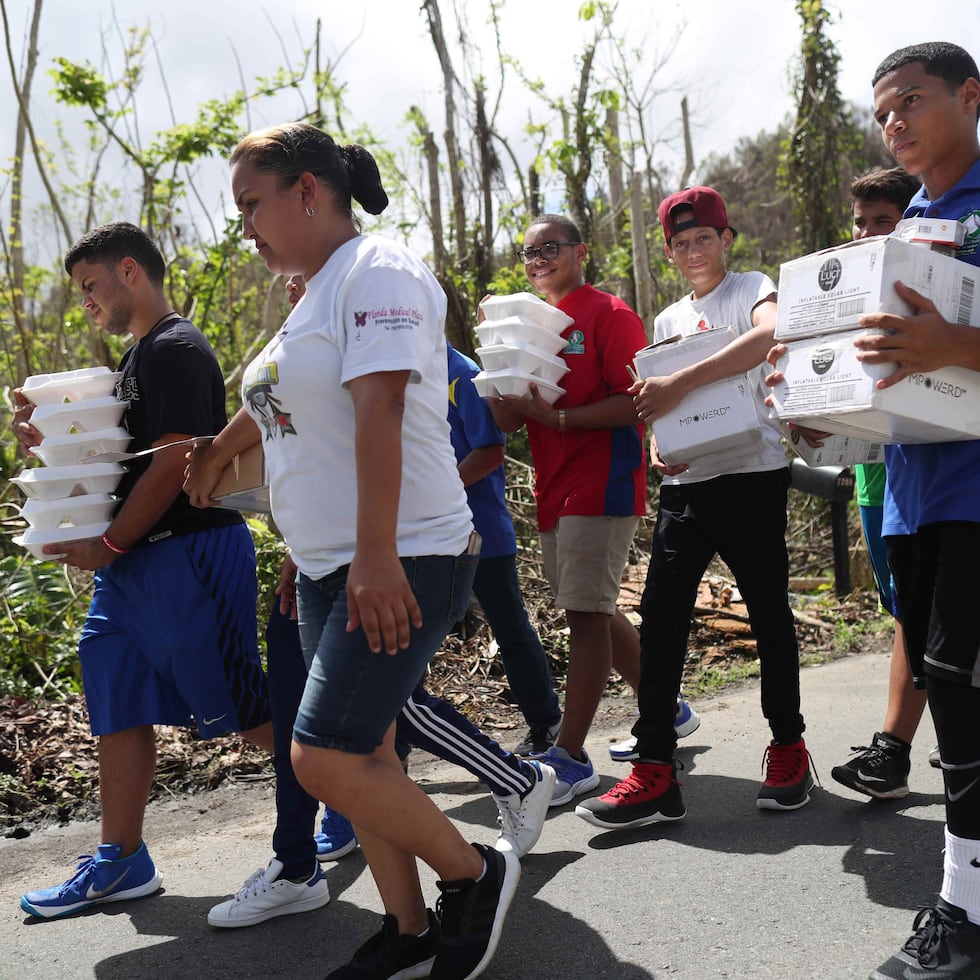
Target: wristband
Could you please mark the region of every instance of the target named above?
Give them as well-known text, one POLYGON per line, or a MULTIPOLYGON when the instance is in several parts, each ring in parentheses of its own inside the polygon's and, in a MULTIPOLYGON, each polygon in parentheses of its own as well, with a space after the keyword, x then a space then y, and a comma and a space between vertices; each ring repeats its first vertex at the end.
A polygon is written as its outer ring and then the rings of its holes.
POLYGON ((117 555, 124 555, 128 553, 130 549, 120 547, 113 543, 106 533, 101 534, 101 541, 106 548, 117 555))
POLYGON ((560 409, 558 412, 558 430, 563 433, 566 431, 566 414, 564 409, 560 409))

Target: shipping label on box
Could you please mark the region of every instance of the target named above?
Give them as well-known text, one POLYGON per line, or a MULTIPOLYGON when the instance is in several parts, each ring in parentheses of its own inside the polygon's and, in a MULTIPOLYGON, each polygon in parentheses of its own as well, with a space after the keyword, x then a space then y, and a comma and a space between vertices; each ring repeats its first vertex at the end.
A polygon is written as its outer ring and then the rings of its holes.
MULTIPOLYGON (((845 466, 883 462, 884 456, 883 445, 879 442, 846 435, 832 433, 822 439, 823 445, 815 447, 810 445, 803 436, 798 428, 792 427, 787 423, 781 423, 780 427, 788 444, 810 466, 827 466, 832 465, 845 466)), ((828 431, 817 426, 812 426, 819 431, 828 431)))
POLYGON ((220 501, 220 506, 225 508, 266 513, 271 512, 270 498, 263 451, 260 442, 237 456, 228 464, 212 494, 213 499, 220 501))
POLYGON ((780 269, 775 339, 784 341, 856 328, 859 317, 868 313, 881 312, 908 315, 912 310, 897 294, 894 283, 899 280, 932 300, 945 318, 951 322, 980 326, 980 295, 977 290, 980 269, 920 245, 889 237, 878 237, 851 243, 784 263, 780 269))
POLYGON ((634 358, 637 372, 641 378, 654 376, 663 377, 693 365, 719 352, 736 339, 736 330, 732 327, 721 327, 705 330, 700 330, 685 336, 678 335, 644 348, 637 352, 634 358))
POLYGON ((957 441, 980 438, 980 373, 952 366, 932 372, 911 375, 896 385, 880 391, 875 383, 893 371, 892 365, 867 365, 858 360, 853 340, 867 331, 854 330, 834 335, 795 341, 787 345, 787 352, 776 365, 785 377, 772 391, 774 416, 783 421, 791 421, 814 428, 884 443, 957 441))

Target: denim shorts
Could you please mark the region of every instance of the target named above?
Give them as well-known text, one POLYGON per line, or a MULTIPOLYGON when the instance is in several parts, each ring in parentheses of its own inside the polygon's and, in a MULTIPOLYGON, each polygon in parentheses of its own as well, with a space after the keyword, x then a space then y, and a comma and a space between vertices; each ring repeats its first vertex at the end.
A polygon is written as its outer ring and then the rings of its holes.
POLYGON ((400 559, 420 608, 423 626, 412 630, 409 647, 391 655, 371 652, 362 627, 347 633, 348 608, 346 583, 349 565, 315 581, 301 573, 298 578, 297 593, 300 635, 309 674, 293 730, 293 738, 300 743, 357 754, 370 754, 377 748, 422 677, 429 662, 454 624, 463 620, 479 555, 466 554, 459 556, 428 556, 400 559))

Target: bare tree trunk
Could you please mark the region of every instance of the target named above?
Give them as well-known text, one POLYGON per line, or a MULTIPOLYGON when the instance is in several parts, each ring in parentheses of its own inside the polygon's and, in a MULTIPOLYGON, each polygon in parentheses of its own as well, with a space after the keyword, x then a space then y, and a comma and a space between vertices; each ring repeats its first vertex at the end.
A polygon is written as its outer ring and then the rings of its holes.
POLYGON ((631 220, 631 227, 634 277, 636 285, 636 311, 643 321, 648 342, 652 342, 653 328, 653 287, 650 263, 646 240, 643 200, 643 175, 635 172, 630 182, 631 220))
POLYGON ((494 219, 492 183, 494 174, 498 167, 492 143, 492 137, 485 112, 485 88, 481 81, 476 86, 476 132, 480 158, 481 189, 483 202, 483 220, 480 241, 482 256, 477 268, 477 291, 482 294, 490 280, 489 266, 494 236, 494 219))
POLYGON ((445 277, 447 261, 441 210, 441 193, 438 166, 438 146, 431 130, 421 125, 422 117, 419 113, 419 129, 424 141, 424 152, 428 177, 429 193, 429 223, 433 246, 433 257, 436 276, 441 279, 445 277))
POLYGON ((611 105, 606 114, 607 146, 605 160, 608 173, 611 216, 611 223, 614 231, 612 240, 617 241, 619 231, 622 227, 622 218, 625 208, 625 193, 623 177, 619 121, 619 111, 611 105))
POLYGON ((17 118, 11 190, 10 247, 9 249, 11 309, 20 344, 16 359, 19 376, 23 378, 33 373, 33 351, 32 336, 25 323, 24 302, 25 271, 23 245, 23 182, 27 129, 25 102, 29 102, 31 89, 38 56, 37 40, 43 0, 36 0, 29 30, 26 58, 21 86, 22 99, 17 118))
POLYGON ((687 97, 685 95, 681 101, 681 108, 685 155, 685 163, 679 186, 680 190, 687 187, 690 177, 694 170, 695 165, 692 138, 691 137, 688 103, 687 97))
MULTIPOLYGON (((586 104, 595 50, 595 42, 587 47, 584 53, 576 99, 574 128, 577 163, 575 170, 566 177, 566 185, 568 190, 569 206, 574 220, 579 227, 584 240, 588 242, 592 239, 594 231, 588 202, 587 182, 591 174, 592 164, 592 146, 586 118, 586 104)), ((596 271, 589 257, 586 272, 589 279, 594 279, 596 271)))
POLYGON ((536 167, 532 164, 529 169, 528 178, 528 207, 529 217, 533 218, 541 213, 540 178, 536 167))
MULTIPOLYGON (((0 0, 0 13, 3 19, 7 58, 13 87, 19 106, 19 119, 22 119, 29 139, 40 177, 59 225, 64 235, 66 245, 70 244, 73 238, 68 222, 61 207, 58 196, 50 182, 42 155, 30 117, 27 95, 19 83, 11 45, 10 28, 7 13, 7 0, 0 0)), ((40 9, 41 0, 37 0, 36 8, 40 9)))
POLYGON ((456 81, 443 31, 438 0, 424 0, 424 8, 428 16, 431 36, 438 56, 443 77, 446 124, 445 138, 451 191, 453 200, 454 230, 457 268, 465 267, 467 252, 467 239, 465 205, 463 190, 461 165, 455 132, 456 116, 454 93, 456 81))

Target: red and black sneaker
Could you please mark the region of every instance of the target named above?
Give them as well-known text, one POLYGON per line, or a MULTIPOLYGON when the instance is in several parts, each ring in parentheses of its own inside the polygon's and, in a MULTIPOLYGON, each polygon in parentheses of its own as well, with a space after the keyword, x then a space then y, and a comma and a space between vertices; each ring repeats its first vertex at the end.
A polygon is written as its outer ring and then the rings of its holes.
POLYGON ((676 775, 680 763, 675 760, 672 764, 633 762, 631 774, 601 796, 587 800, 576 806, 576 814, 591 824, 608 829, 619 829, 645 826, 656 822, 680 820, 686 813, 676 775))
POLYGON ((772 740, 766 750, 763 761, 766 776, 758 794, 757 807, 764 809, 791 810, 800 808, 808 803, 814 783, 810 770, 810 755, 802 738, 796 743, 781 745, 772 740))

